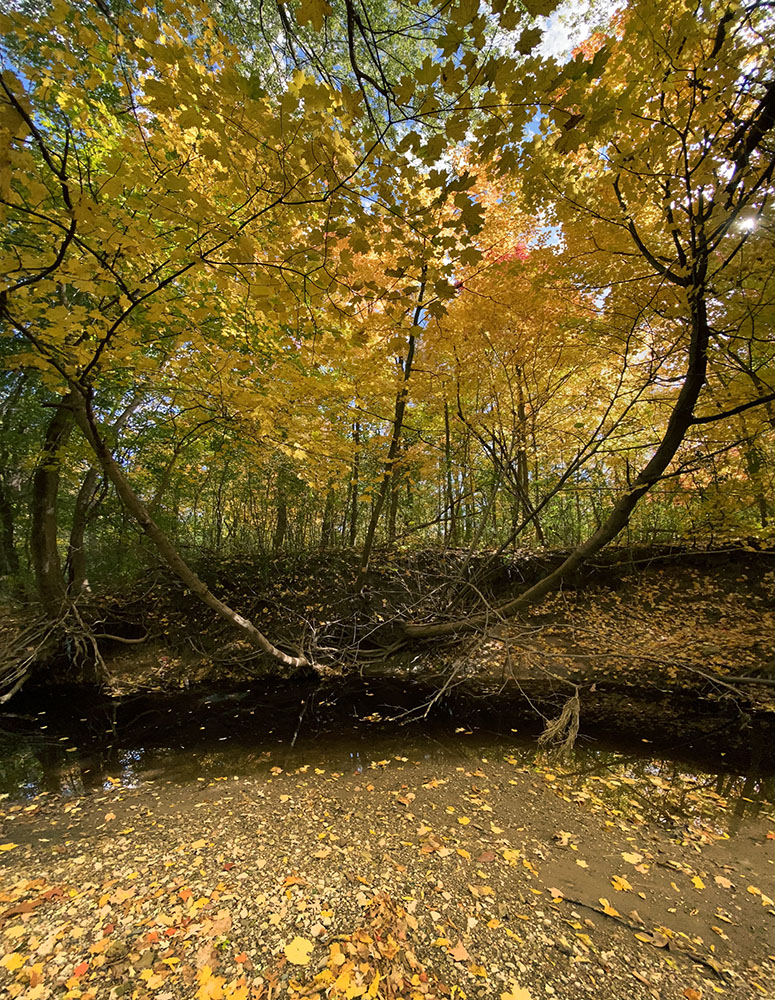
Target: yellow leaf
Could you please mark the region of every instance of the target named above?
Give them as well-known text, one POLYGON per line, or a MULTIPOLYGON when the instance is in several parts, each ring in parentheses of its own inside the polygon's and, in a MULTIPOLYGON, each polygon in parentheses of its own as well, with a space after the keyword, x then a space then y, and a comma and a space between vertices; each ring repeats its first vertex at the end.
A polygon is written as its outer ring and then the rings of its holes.
POLYGON ((325 0, 302 0, 297 12, 297 17, 300 24, 304 24, 309 23, 317 32, 322 28, 325 18, 331 14, 333 9, 330 3, 325 0))
POLYGON ((310 954, 314 947, 314 943, 302 937, 296 936, 289 944, 285 945, 284 950, 285 955, 289 962, 298 965, 308 965, 310 958, 310 954))
POLYGON ((611 883, 615 890, 620 891, 632 891, 632 886, 626 878, 621 876, 615 876, 611 879, 611 883))
POLYGON ((692 884, 699 890, 705 889, 705 884, 702 879, 698 876, 694 876, 692 879, 692 884))
POLYGON ((458 823, 461 825, 468 825, 470 822, 470 818, 462 816, 458 818, 458 823))
POLYGON ((16 843, 7 843, 5 844, 0 844, 0 852, 4 852, 12 850, 18 846, 16 843))
POLYGON ((619 912, 612 907, 607 899, 602 897, 598 899, 603 911, 607 915, 611 916, 616 917, 620 916, 619 912))
POLYGON ((630 853, 626 852, 622 852, 621 857, 627 862, 633 865, 637 865, 643 860, 643 856, 641 854, 634 852, 630 853))
POLYGON ((19 953, 15 952, 3 957, 0 961, 0 965, 2 965, 12 972, 17 970, 25 964, 25 957, 19 953))

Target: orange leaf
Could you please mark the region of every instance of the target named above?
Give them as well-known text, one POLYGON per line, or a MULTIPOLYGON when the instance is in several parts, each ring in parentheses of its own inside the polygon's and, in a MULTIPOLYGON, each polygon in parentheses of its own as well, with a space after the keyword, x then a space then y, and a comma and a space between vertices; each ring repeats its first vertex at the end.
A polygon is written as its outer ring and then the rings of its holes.
POLYGON ((460 938, 454 948, 449 948, 448 952, 455 961, 462 962, 468 960, 470 956, 460 938))

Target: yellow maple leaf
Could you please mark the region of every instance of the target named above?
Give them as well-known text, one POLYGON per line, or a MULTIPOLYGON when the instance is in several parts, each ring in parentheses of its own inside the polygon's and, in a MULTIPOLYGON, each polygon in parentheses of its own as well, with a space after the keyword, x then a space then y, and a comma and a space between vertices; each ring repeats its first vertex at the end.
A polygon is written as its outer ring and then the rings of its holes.
POLYGON ((289 962, 298 965, 308 965, 310 958, 310 954, 314 947, 314 943, 297 935, 290 943, 285 945, 284 950, 285 955, 289 962))
POLYGON ((197 980, 199 984, 196 995, 196 1000, 222 1000, 223 996, 223 986, 225 978, 213 975, 212 967, 205 965, 199 971, 197 975, 197 980))
POLYGON ((17 970, 25 964, 25 957, 21 954, 17 952, 13 952, 0 959, 0 964, 12 972, 17 970))
POLYGON ((611 885, 618 891, 632 891, 632 886, 626 878, 622 876, 614 876, 611 880, 611 885))

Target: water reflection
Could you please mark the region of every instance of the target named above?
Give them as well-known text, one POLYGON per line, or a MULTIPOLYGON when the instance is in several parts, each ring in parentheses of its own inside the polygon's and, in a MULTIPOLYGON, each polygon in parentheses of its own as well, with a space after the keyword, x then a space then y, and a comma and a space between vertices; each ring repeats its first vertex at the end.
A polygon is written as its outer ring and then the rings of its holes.
POLYGON ((44 717, 14 734, 0 733, 0 794, 14 800, 28 800, 44 791, 66 799, 119 786, 130 790, 158 780, 181 784, 230 776, 270 775, 272 767, 292 771, 310 766, 357 777, 390 761, 486 767, 489 776, 506 784, 517 769, 541 776, 564 798, 634 823, 651 821, 701 840, 736 834, 746 822, 773 811, 775 777, 753 766, 745 773, 693 766, 669 757, 580 742, 571 757, 561 762, 537 751, 533 740, 487 736, 474 733, 425 730, 382 732, 370 727, 293 742, 270 731, 255 732, 261 716, 249 709, 238 727, 234 723, 233 704, 220 715, 215 713, 215 702, 209 702, 207 715, 190 717, 186 728, 175 729, 178 719, 173 713, 151 714, 150 726, 119 726, 113 717, 106 731, 105 719, 92 720, 73 737, 53 735, 44 717), (168 745, 157 745, 166 736, 168 745))

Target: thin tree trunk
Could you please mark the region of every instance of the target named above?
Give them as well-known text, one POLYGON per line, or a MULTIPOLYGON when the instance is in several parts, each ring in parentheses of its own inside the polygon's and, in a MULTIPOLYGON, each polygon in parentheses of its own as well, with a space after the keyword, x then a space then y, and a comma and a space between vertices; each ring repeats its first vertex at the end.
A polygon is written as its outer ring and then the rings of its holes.
POLYGON ((324 550, 331 547, 334 528, 334 517, 335 495, 333 488, 329 488, 327 492, 321 528, 321 533, 320 548, 324 550))
POLYGON ((277 513, 272 548, 274 553, 277 554, 281 552, 285 541, 288 525, 287 505, 285 497, 285 487, 283 482, 282 469, 278 475, 276 502, 277 513))
POLYGON ((98 467, 94 465, 89 469, 82 483, 76 500, 71 527, 67 560, 68 576, 68 592, 73 599, 89 588, 87 577, 87 568, 84 545, 85 531, 94 503, 100 476, 98 467))
POLYGON ((17 376, 16 381, 0 406, 2 438, 0 442, 0 576, 17 574, 19 569, 19 559, 15 544, 16 506, 13 495, 18 493, 18 488, 12 487, 11 481, 14 476, 11 470, 11 460, 7 444, 10 434, 12 416, 24 389, 26 378, 24 374, 17 376))
POLYGON ((403 364, 403 375, 402 384, 396 395, 392 435, 383 473, 383 478, 376 502, 373 506, 362 553, 358 575, 356 581, 356 589, 360 590, 363 585, 370 561, 377 526, 394 478, 394 469, 399 449, 408 396, 408 382, 411 375, 416 343, 414 329, 418 326, 422 311, 422 306, 426 284, 425 267, 423 273, 418 296, 418 301, 414 311, 412 330, 409 334, 406 359, 403 364))
POLYGON ((352 482, 351 480, 352 494, 349 528, 349 543, 351 547, 355 546, 357 534, 359 492, 360 450, 360 424, 357 420, 353 426, 353 436, 354 450, 352 470, 352 482))
POLYGON ((390 491, 390 502, 388 514, 388 529, 387 533, 388 539, 388 543, 392 545, 395 540, 396 534, 396 527, 400 488, 400 483, 397 479, 394 468, 391 472, 390 491))
POLYGON ((444 425, 445 433, 444 462, 446 497, 447 510, 449 511, 449 519, 446 526, 445 536, 447 545, 454 549, 458 543, 458 522, 455 496, 453 487, 451 441, 449 413, 449 406, 445 398, 444 407, 444 425))
POLYGON ((0 576, 13 575, 19 571, 19 561, 15 546, 15 509, 11 496, 11 491, 0 477, 0 576))
POLYGON ((538 602, 559 586, 562 581, 619 534, 627 525, 632 512, 642 497, 661 477, 676 453, 693 421, 694 409, 705 381, 707 366, 707 350, 709 338, 705 300, 699 289, 695 289, 691 315, 691 338, 686 375, 659 447, 633 483, 632 488, 620 498, 601 527, 566 558, 560 566, 544 577, 522 594, 489 613, 480 613, 455 621, 428 624, 404 623, 404 631, 409 636, 417 638, 432 638, 475 629, 495 619, 509 617, 538 602))
POLYGON ((46 611, 54 616, 58 615, 65 600, 66 590, 58 548, 57 500, 60 479, 61 455, 73 428, 73 415, 71 409, 58 405, 46 429, 42 450, 32 478, 30 554, 38 595, 46 611))
POLYGON ((67 399, 79 428, 92 448, 106 477, 113 483, 120 499, 127 510, 155 545, 162 558, 179 578, 200 600, 233 626, 256 648, 274 658, 287 667, 296 668, 308 666, 310 662, 303 656, 294 657, 283 652, 273 645, 253 624, 216 597, 187 564, 164 533, 154 521, 144 504, 133 490, 100 434, 89 403, 79 386, 74 386, 74 390, 67 399))

